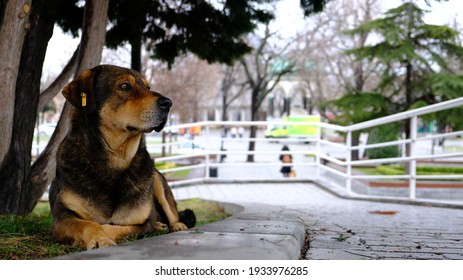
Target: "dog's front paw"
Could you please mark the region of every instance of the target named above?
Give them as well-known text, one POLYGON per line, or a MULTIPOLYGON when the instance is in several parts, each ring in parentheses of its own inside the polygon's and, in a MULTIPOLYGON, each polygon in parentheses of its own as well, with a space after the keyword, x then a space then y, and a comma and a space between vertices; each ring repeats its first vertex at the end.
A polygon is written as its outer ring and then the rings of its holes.
POLYGON ((168 227, 166 224, 159 222, 155 222, 154 229, 155 227, 155 231, 160 232, 167 232, 169 228, 168 227))
POLYGON ((86 244, 87 246, 87 250, 112 246, 116 245, 116 243, 112 240, 108 238, 104 237, 98 237, 91 240, 86 244))
POLYGON ((184 224, 180 222, 177 222, 170 225, 170 230, 173 232, 185 230, 187 229, 187 226, 184 224))

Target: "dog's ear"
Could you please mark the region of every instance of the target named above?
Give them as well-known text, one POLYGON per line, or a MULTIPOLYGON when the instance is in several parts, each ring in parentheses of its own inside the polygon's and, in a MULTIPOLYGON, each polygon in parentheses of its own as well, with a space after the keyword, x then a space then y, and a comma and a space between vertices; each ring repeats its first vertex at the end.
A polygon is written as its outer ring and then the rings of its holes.
POLYGON ((86 70, 71 82, 64 87, 62 93, 67 100, 75 107, 81 111, 92 112, 94 111, 96 106, 93 85, 94 72, 91 70, 86 70))

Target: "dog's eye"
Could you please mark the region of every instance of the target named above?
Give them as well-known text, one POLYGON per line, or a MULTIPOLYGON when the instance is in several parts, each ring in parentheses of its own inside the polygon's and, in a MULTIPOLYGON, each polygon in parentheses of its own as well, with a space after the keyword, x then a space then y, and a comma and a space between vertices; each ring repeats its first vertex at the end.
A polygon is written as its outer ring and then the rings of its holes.
POLYGON ((127 90, 131 89, 131 85, 129 83, 125 82, 119 85, 119 89, 123 90, 127 90))

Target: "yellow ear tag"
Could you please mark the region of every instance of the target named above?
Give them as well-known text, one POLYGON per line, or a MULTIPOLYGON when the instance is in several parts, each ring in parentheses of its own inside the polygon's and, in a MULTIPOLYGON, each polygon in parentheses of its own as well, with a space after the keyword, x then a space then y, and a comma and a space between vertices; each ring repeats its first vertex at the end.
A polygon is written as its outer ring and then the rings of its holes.
POLYGON ((82 100, 82 107, 86 107, 87 103, 87 94, 82 92, 81 94, 82 100))

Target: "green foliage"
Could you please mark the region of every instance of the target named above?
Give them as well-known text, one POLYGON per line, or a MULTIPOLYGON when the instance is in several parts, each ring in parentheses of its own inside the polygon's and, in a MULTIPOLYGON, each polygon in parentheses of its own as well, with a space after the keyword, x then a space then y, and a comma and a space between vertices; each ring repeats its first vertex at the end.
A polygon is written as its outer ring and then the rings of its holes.
POLYGON ((463 90, 463 76, 444 72, 440 72, 438 73, 433 73, 428 76, 425 82, 425 87, 431 89, 435 96, 439 96, 443 100, 448 100, 462 96, 463 90))
MULTIPOLYGON (((442 26, 426 24, 423 19, 426 11, 421 9, 411 1, 409 1, 386 12, 383 17, 365 23, 353 29, 345 31, 345 34, 353 36, 357 35, 374 34, 380 38, 377 43, 349 50, 347 54, 355 56, 360 61, 364 60, 377 63, 380 75, 380 79, 375 90, 384 97, 384 103, 383 109, 389 114, 395 113, 463 96, 463 77, 452 73, 450 63, 463 60, 463 48, 458 41, 459 32, 447 26, 442 26)), ((340 110, 346 109, 356 114, 349 113, 345 114, 346 123, 355 123, 378 117, 378 115, 351 109, 363 106, 361 99, 355 99, 361 102, 359 105, 341 101, 337 104, 340 110)), ((429 116, 438 120, 438 127, 444 128, 446 124, 459 125, 454 120, 461 116, 461 112, 452 115, 447 113, 429 116)), ((351 96, 346 100, 352 100, 351 96)))
POLYGON ((323 8, 328 1, 329 3, 329 0, 300 0, 300 5, 304 12, 304 16, 308 16, 314 13, 317 13, 323 10, 323 8))
POLYGON ((56 24, 61 28, 64 32, 71 33, 73 37, 79 37, 79 31, 82 27, 83 15, 84 10, 82 5, 78 5, 79 0, 67 0, 65 1, 58 1, 59 6, 57 16, 56 24))
MULTIPOLYGON (((344 33, 350 35, 374 33, 383 38, 376 44, 349 50, 347 54, 352 54, 359 59, 365 59, 379 63, 384 70, 378 88, 379 92, 391 91, 395 94, 405 94, 412 93, 409 104, 403 103, 403 109, 407 109, 416 101, 425 98, 435 104, 436 100, 430 100, 429 95, 422 85, 429 80, 433 80, 436 68, 441 77, 446 76, 440 83, 440 87, 446 86, 456 83, 460 84, 459 77, 449 74, 449 62, 454 58, 461 60, 463 56, 463 48, 457 43, 459 32, 447 26, 430 25, 423 22, 423 18, 425 11, 421 9, 412 2, 408 2, 396 8, 387 11, 384 17, 366 23, 344 33), (402 73, 409 75, 409 80, 405 79, 402 73), (399 72, 400 67, 406 72, 399 72)), ((431 92, 431 96, 437 93, 431 92)))
POLYGON ((423 175, 440 174, 463 174, 463 167, 445 166, 420 166, 416 168, 418 173, 423 175))
POLYGON ((225 1, 222 7, 218 7, 207 1, 201 1, 191 0, 182 2, 181 7, 161 1, 147 1, 119 0, 110 2, 109 18, 112 23, 107 35, 108 44, 113 47, 127 42, 134 43, 147 42, 154 58, 161 59, 172 65, 176 56, 189 52, 195 53, 199 57, 210 62, 218 61, 228 63, 250 51, 250 47, 244 42, 242 35, 251 32, 256 27, 255 22, 268 22, 273 18, 273 14, 253 5, 255 1, 225 1))
MULTIPOLYGON (((259 23, 267 23, 275 17, 269 7, 276 0, 235 0, 215 1, 199 0, 171 1, 133 0, 111 0, 109 4, 108 15, 110 23, 107 35, 107 45, 112 48, 128 43, 135 47, 139 47, 145 42, 153 58, 165 61, 172 65, 177 56, 190 52, 209 62, 220 62, 230 64, 252 49, 244 41, 243 35, 253 31, 259 23)), ((57 23, 64 31, 70 32, 76 37, 81 26, 84 8, 81 1, 76 0, 61 1, 62 8, 57 23)), ((306 16, 312 13, 321 11, 324 5, 329 0, 301 0, 301 6, 306 16)))
MULTIPOLYGON (((417 166, 417 175, 456 175, 463 174, 463 167, 443 166, 417 166)), ((405 175, 405 167, 402 165, 382 165, 372 168, 361 168, 357 170, 359 170, 370 175, 405 175)))
POLYGON ((348 125, 357 123, 380 117, 385 116, 388 111, 389 100, 385 97, 376 93, 371 93, 363 92, 361 93, 348 93, 339 99, 332 101, 329 105, 335 109, 335 110, 342 111, 342 115, 336 116, 333 122, 343 125, 348 125))
MULTIPOLYGON (((385 142, 398 140, 399 136, 399 128, 397 124, 387 124, 389 125, 384 125, 376 127, 371 130, 369 134, 368 140, 368 144, 382 143, 385 142)), ((388 147, 366 149, 366 156, 371 159, 398 157, 400 154, 398 146, 386 146, 388 147)))

